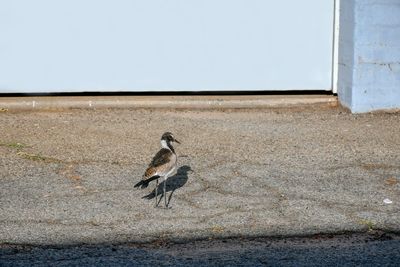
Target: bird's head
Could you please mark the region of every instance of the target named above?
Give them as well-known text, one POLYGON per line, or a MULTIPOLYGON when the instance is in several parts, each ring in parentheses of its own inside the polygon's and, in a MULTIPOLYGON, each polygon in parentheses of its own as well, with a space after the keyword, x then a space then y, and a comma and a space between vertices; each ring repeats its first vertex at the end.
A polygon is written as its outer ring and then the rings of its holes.
POLYGON ((161 141, 165 141, 167 143, 175 142, 179 144, 181 143, 176 139, 175 139, 173 134, 170 132, 166 132, 162 135, 161 140, 161 141))

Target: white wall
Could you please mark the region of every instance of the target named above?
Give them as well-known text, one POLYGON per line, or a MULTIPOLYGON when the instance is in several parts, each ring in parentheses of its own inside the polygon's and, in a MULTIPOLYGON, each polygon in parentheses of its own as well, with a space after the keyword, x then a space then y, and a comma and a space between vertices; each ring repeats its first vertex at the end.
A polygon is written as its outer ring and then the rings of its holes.
POLYGON ((354 112, 364 112, 382 109, 400 108, 400 0, 341 0, 339 55, 339 77, 338 92, 339 98, 342 104, 348 107, 354 112))
POLYGON ((331 90, 333 15, 333 0, 282 0, 278 1, 260 0, 59 0, 11 0, 0 2, 0 92, 118 91, 185 90, 331 90))

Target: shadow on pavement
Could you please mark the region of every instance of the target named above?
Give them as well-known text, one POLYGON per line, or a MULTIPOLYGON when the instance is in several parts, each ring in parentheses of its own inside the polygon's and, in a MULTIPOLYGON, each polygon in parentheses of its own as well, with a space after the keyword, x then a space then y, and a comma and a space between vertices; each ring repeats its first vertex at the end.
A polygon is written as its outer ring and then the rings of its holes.
POLYGON ((400 235, 386 233, 375 235, 365 233, 334 236, 317 236, 300 238, 249 238, 195 241, 177 244, 172 243, 134 244, 126 244, 116 245, 108 244, 65 246, 35 246, 13 245, 0 245, 0 266, 151 266, 400 266, 400 235))

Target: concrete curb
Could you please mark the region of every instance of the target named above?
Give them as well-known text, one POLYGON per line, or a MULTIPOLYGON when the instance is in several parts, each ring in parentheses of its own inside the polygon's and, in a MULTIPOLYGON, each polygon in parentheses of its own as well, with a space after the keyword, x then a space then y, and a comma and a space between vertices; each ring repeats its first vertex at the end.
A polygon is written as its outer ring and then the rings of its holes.
POLYGON ((4 111, 33 110, 70 109, 81 108, 88 109, 97 108, 95 109, 106 108, 189 108, 194 109, 245 108, 269 108, 311 105, 315 105, 338 106, 338 101, 336 96, 322 95, 294 95, 290 96, 284 95, 261 95, 239 96, 217 96, 214 95, 210 96, 75 96, 60 96, 0 97, 0 110, 4 111))

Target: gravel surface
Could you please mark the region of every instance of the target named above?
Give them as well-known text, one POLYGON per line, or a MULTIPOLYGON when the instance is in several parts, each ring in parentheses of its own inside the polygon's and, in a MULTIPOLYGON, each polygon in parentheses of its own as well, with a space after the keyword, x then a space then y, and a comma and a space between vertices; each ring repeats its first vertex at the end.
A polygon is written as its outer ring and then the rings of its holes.
POLYGON ((340 108, 304 108, 252 110, 197 110, 129 109, 75 110, 25 112, 0 112, 0 243, 22 244, 59 245, 87 243, 128 242, 148 242, 156 240, 170 240, 179 241, 200 238, 303 235, 377 229, 400 232, 400 113, 384 113, 352 115, 340 108), (182 144, 176 147, 180 167, 177 174, 166 181, 171 209, 153 209, 154 183, 142 191, 132 187, 141 177, 148 163, 160 146, 159 139, 164 131, 172 131, 182 144))

